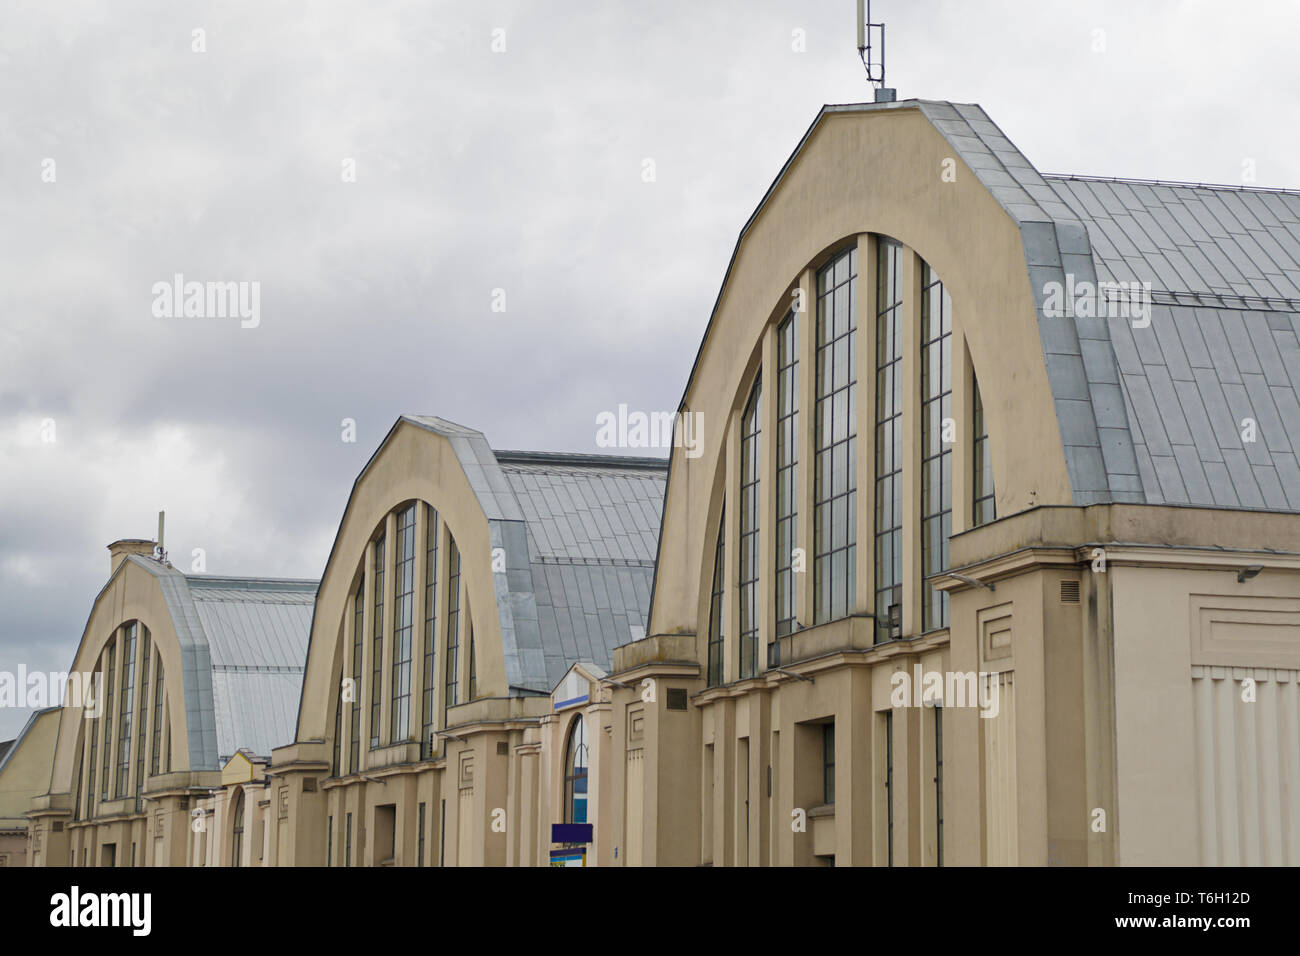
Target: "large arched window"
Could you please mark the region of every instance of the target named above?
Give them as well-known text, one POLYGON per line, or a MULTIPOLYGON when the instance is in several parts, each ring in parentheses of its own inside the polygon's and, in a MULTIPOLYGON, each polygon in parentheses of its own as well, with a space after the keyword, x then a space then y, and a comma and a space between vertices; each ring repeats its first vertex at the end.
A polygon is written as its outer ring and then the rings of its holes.
POLYGON ((134 797, 136 812, 141 811, 147 773, 159 774, 166 713, 163 694, 163 672, 161 655, 157 653, 148 627, 141 621, 128 621, 113 631, 95 663, 93 682, 94 698, 86 698, 87 711, 79 729, 76 764, 77 780, 74 815, 78 819, 90 819, 97 815, 97 802, 134 797))
POLYGON ((335 774, 356 774, 365 769, 361 754, 368 738, 370 750, 419 740, 420 759, 430 759, 436 751, 437 730, 445 723, 446 709, 458 703, 458 667, 461 623, 461 564, 454 537, 432 504, 410 498, 388 512, 372 531, 365 552, 359 557, 350 608, 338 639, 344 644, 339 693, 350 683, 350 695, 336 701, 334 753, 335 774), (438 609, 445 609, 446 634, 439 631, 438 609), (446 662, 440 676, 434 667, 439 656, 446 662), (439 547, 448 548, 447 560, 440 560, 439 547), (442 684, 441 704, 435 689, 442 684), (368 714, 368 732, 362 728, 368 714), (384 702, 391 710, 384 715, 384 702))
POLYGON ((232 813, 232 866, 237 867, 241 866, 243 839, 244 834, 245 796, 244 789, 239 787, 234 801, 232 813))
POLYGON ((565 752, 564 793, 565 823, 579 824, 588 822, 588 776, 589 758, 585 717, 580 714, 574 718, 569 731, 565 752))
POLYGON ((916 251, 887 236, 862 234, 803 271, 791 285, 798 301, 817 305, 814 315, 782 305, 762 331, 759 367, 738 397, 744 402, 724 445, 732 450, 719 488, 732 505, 732 525, 717 532, 709 600, 701 603, 702 658, 708 686, 751 677, 764 670, 763 647, 802 628, 866 614, 874 619, 876 644, 948 627, 948 600, 936 583, 948 571, 951 534, 995 519, 993 478, 984 409, 958 316, 942 277, 916 251), (724 638, 723 610, 730 605, 737 618, 724 638), (772 393, 771 406, 763 408, 761 384, 765 378, 772 393), (762 449, 760 431, 774 433, 772 449, 762 449), (723 557, 723 542, 729 537, 738 553, 723 557), (870 377, 858 390, 859 361, 870 377), (802 575, 805 553, 810 574, 802 575))

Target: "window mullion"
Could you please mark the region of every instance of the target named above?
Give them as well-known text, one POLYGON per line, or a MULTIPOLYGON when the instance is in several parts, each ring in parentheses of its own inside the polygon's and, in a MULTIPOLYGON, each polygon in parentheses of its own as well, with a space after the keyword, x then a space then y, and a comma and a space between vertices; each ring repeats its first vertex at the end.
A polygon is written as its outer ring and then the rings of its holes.
MULTIPOLYGON (((389 743, 388 732, 391 719, 391 672, 393 657, 393 635, 395 616, 396 555, 397 551, 396 512, 391 512, 386 516, 384 532, 382 618, 379 622, 380 630, 379 650, 381 655, 379 672, 380 686, 379 746, 389 743)), ((372 728, 372 739, 376 731, 372 728)))
POLYGON ((904 247, 901 274, 902 297, 901 305, 900 339, 902 358, 902 522, 902 636, 911 636, 920 633, 921 557, 920 534, 921 492, 921 384, 920 380, 921 266, 919 258, 913 250, 904 247))
POLYGON ((758 521, 758 628, 754 671, 756 675, 766 669, 767 645, 775 635, 776 609, 775 567, 776 535, 776 511, 777 425, 779 382, 777 355, 777 323, 769 323, 766 327, 762 344, 762 368, 760 377, 770 393, 766 401, 760 400, 759 418, 758 521))
POLYGON ((360 734, 358 738, 358 748, 361 755, 357 763, 360 770, 366 770, 364 755, 374 730, 370 727, 372 708, 373 640, 373 633, 375 576, 373 572, 376 542, 372 541, 367 544, 365 555, 362 615, 362 639, 361 643, 362 661, 358 684, 354 691, 360 704, 360 734))
POLYGON ((739 604, 738 569, 740 514, 740 459, 741 409, 732 409, 727 430, 725 467, 726 500, 735 503, 734 507, 727 508, 724 518, 726 563, 724 573, 724 598, 725 604, 723 658, 723 684, 736 681, 739 672, 738 665, 739 604))
POLYGON ((798 377, 798 405, 800 409, 796 471, 797 489, 797 508, 796 539, 803 556, 803 573, 796 575, 796 619, 805 626, 813 624, 814 576, 812 572, 814 497, 813 481, 815 453, 816 353, 816 272, 807 268, 799 279, 803 309, 798 316, 799 329, 798 358, 800 373, 798 377))
POLYGON ((875 527, 876 393, 876 295, 878 262, 875 236, 868 234, 858 236, 859 266, 856 324, 858 329, 857 452, 857 470, 856 483, 858 490, 856 517, 858 547, 856 573, 856 609, 858 613, 872 614, 875 610, 875 527))
POLYGON ((422 502, 415 502, 415 518, 413 532, 414 563, 412 571, 411 636, 407 710, 408 714, 408 738, 419 740, 423 720, 424 662, 426 605, 425 572, 427 557, 426 542, 427 506, 422 502))

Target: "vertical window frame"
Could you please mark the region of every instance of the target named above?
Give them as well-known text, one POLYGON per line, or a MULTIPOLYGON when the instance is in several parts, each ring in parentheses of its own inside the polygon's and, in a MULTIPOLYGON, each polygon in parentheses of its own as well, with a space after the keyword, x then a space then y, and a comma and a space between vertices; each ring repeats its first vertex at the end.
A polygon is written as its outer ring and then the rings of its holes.
POLYGON ((922 633, 948 627, 948 594, 933 587, 932 579, 948 569, 953 506, 952 484, 953 444, 943 439, 944 422, 952 420, 953 383, 951 299, 941 280, 930 266, 921 262, 920 355, 921 438, 920 461, 921 487, 920 510, 922 633))
POLYGON ((410 717, 415 591, 414 573, 415 557, 416 505, 411 503, 397 513, 394 558, 394 615, 390 699, 390 744, 409 741, 411 724, 410 717))
POLYGON ((823 804, 832 807, 835 803, 835 722, 832 718, 822 725, 823 789, 823 804))
POLYGON ((589 782, 590 758, 585 715, 578 713, 573 719, 566 735, 564 773, 564 822, 570 824, 590 822, 589 811, 589 782), (582 795, 582 819, 578 820, 577 803, 580 791, 582 795))
POLYGON ((365 634, 364 621, 366 575, 363 567, 354 597, 352 629, 352 675, 353 683, 350 713, 348 767, 349 774, 359 773, 360 765, 361 735, 361 695, 360 690, 363 685, 363 655, 365 634))
POLYGON ((903 274, 904 247, 895 240, 880 235, 877 239, 877 277, 875 303, 875 393, 876 397, 874 483, 874 594, 875 644, 900 638, 902 633, 903 577, 902 549, 904 530, 902 502, 903 492, 903 317, 904 305, 903 274))
POLYGON ((102 779, 100 783, 100 802, 110 800, 113 759, 113 718, 114 684, 117 676, 116 661, 117 633, 110 641, 105 651, 107 658, 107 667, 105 684, 104 729, 101 760, 102 779))
POLYGON ((791 310, 777 327, 776 340, 777 391, 776 424, 776 469, 774 489, 775 509, 775 636, 779 638, 793 633, 798 608, 796 576, 794 570, 794 551, 798 544, 799 485, 798 475, 800 438, 798 429, 800 404, 799 367, 799 313, 791 310))
POLYGON ((450 707, 456 706, 459 686, 459 637, 461 610, 460 586, 461 582, 461 555, 453 537, 449 535, 448 552, 447 629, 444 663, 443 727, 447 726, 447 714, 450 707))
POLYGON ((823 623, 849 616, 856 610, 857 476, 857 308, 858 246, 856 240, 817 271, 817 327, 815 345, 816 365, 814 395, 813 527, 814 623, 823 623))
POLYGON ((431 757, 435 748, 433 744, 436 716, 436 689, 437 607, 437 582, 439 519, 438 511, 431 505, 426 504, 426 531, 424 653, 421 713, 421 739, 422 757, 431 757))
POLYGON ((754 678, 758 672, 758 648, 761 613, 759 593, 760 571, 763 562, 760 547, 760 502, 762 470, 761 447, 762 403, 762 377, 760 372, 751 389, 741 420, 740 463, 740 521, 738 567, 739 620, 738 625, 738 675, 740 679, 754 678))
POLYGON ((714 566, 707 650, 706 677, 707 687, 719 686, 724 682, 725 640, 725 580, 726 574, 725 551, 726 510, 724 501, 719 520, 714 566))
POLYGON ((148 742, 148 724, 150 709, 151 689, 149 684, 153 650, 150 630, 145 625, 139 624, 142 633, 141 654, 141 673, 139 690, 136 696, 138 701, 136 752, 135 751, 134 791, 137 812, 141 809, 145 766, 145 753, 148 742))
POLYGON ((991 456, 985 411, 977 378, 972 371, 972 401, 971 526, 978 527, 996 520, 996 499, 991 456))

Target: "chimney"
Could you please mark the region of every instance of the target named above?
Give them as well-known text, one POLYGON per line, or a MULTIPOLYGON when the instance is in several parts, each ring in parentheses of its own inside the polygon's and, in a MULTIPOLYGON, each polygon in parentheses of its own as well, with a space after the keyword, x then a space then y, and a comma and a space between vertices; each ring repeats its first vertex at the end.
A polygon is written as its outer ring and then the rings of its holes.
POLYGON ((108 545, 111 564, 110 575, 116 571, 126 556, 132 554, 147 557, 153 557, 155 542, 147 539, 121 539, 108 545))

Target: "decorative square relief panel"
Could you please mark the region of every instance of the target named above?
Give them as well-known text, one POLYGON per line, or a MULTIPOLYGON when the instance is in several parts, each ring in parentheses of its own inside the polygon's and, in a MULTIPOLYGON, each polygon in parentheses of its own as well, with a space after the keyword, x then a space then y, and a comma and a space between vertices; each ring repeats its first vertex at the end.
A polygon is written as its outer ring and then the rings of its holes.
POLYGON ((1193 594, 1190 598, 1191 652, 1193 666, 1300 669, 1300 599, 1193 594))
POLYGON ((980 610, 977 614, 977 629, 979 644, 979 654, 980 670, 988 672, 1014 671, 1013 623, 1013 604, 1007 603, 980 610))

